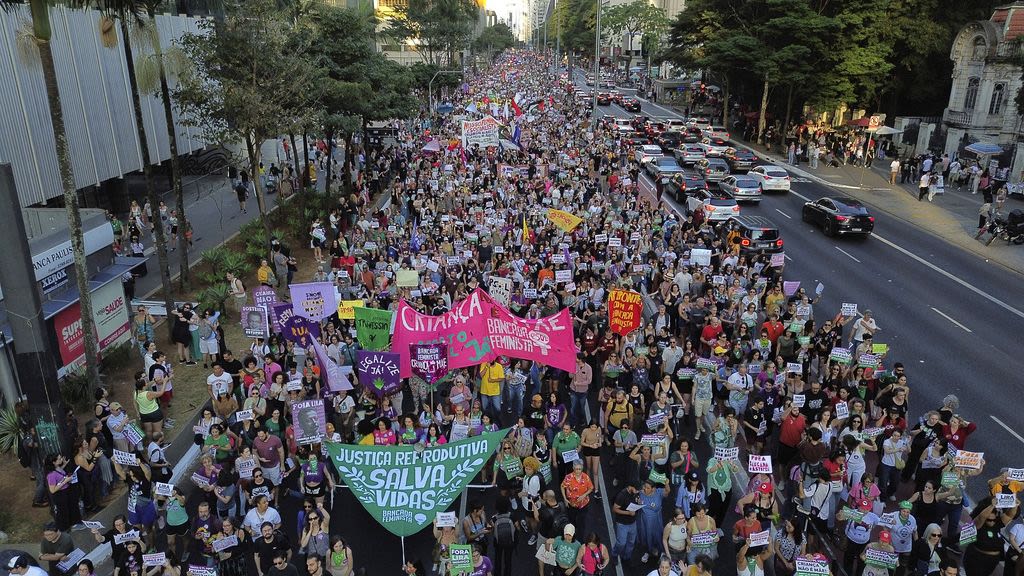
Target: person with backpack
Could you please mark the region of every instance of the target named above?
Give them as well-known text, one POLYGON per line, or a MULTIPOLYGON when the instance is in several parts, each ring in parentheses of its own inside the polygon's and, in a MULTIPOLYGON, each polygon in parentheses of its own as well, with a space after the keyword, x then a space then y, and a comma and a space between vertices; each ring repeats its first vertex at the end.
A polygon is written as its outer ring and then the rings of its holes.
POLYGON ((490 519, 493 527, 494 545, 494 576, 512 576, 512 556, 518 542, 515 523, 512 519, 510 501, 507 497, 499 497, 496 502, 496 514, 490 519))
POLYGON ((579 565, 581 576, 602 576, 608 564, 610 559, 607 547, 601 541, 597 533, 591 532, 588 537, 585 544, 579 548, 577 559, 577 564, 579 565))
MULTIPOLYGON (((554 491, 549 489, 543 492, 543 499, 541 505, 534 510, 534 518, 537 523, 537 551, 547 547, 549 541, 563 534, 563 530, 569 523, 564 503, 559 502, 554 491)), ((538 560, 539 574, 546 574, 546 566, 543 560, 538 560)))

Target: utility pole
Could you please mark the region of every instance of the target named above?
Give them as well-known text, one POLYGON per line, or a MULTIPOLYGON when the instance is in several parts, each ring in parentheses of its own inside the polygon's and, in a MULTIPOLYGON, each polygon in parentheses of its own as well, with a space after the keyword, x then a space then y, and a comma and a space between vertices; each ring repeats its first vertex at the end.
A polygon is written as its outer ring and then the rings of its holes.
POLYGON ((601 24, 602 0, 597 0, 596 30, 595 39, 595 57, 594 68, 595 72, 594 79, 593 107, 595 118, 598 110, 598 105, 597 101, 598 95, 598 91, 600 84, 600 62, 601 40, 601 24))

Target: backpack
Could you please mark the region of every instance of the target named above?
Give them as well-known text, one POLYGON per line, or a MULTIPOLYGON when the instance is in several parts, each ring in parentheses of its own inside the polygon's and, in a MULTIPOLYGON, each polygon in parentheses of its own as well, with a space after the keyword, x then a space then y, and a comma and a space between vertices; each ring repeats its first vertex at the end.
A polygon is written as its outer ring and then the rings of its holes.
POLYGON ((503 547, 510 548, 515 545, 515 526, 509 513, 495 515, 493 526, 493 531, 496 545, 503 547))

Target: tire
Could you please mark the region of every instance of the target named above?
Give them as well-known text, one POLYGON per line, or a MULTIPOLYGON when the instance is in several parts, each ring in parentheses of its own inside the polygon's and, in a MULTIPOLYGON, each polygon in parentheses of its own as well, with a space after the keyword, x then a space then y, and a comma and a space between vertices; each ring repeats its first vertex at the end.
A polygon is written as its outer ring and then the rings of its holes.
POLYGON ((1015 236, 1012 240, 1013 244, 1018 245, 1024 244, 1024 235, 1017 235, 1019 236, 1015 236))
POLYGON ((826 220, 822 227, 824 235, 828 237, 832 237, 835 236, 835 223, 829 220, 826 220))
POLYGON ((803 209, 801 212, 801 217, 803 222, 808 223, 812 223, 812 220, 807 210, 803 209))

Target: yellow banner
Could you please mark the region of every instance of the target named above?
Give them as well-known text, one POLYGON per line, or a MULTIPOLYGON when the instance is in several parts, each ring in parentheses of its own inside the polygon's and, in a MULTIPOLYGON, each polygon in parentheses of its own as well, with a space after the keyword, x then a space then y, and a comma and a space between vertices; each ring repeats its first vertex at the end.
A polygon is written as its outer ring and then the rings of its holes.
POLYGON ((355 320, 355 307, 364 307, 365 305, 362 300, 342 300, 338 306, 338 315, 340 319, 355 320))
POLYGON ((548 209, 547 216, 549 220, 562 230, 566 232, 570 232, 582 222, 582 218, 576 216, 566 211, 555 209, 548 209))

